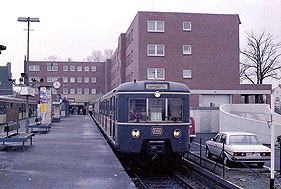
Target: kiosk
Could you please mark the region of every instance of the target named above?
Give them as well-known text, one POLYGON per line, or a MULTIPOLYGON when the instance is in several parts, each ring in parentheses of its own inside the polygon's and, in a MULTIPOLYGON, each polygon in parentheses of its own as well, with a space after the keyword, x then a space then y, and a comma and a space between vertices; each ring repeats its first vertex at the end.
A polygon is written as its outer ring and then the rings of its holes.
POLYGON ((52 118, 52 122, 59 122, 61 117, 61 102, 52 102, 52 111, 53 109, 52 118))

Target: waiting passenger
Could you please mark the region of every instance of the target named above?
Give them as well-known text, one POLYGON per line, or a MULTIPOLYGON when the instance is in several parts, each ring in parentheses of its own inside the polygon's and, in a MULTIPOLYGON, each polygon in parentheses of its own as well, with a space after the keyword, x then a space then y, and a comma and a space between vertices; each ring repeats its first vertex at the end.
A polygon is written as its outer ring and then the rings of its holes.
POLYGON ((136 121, 134 120, 138 121, 143 119, 143 117, 139 110, 135 110, 135 112, 131 112, 130 117, 130 121, 136 121))

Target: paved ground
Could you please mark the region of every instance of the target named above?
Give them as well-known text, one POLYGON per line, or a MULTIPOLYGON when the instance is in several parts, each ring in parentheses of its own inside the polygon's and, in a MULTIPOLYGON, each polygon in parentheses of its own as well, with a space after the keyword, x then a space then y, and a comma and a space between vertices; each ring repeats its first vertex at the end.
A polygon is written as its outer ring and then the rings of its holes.
MULTIPOLYGON (((46 134, 44 133, 37 133, 33 140, 33 145, 29 147, 29 143, 26 145, 25 152, 21 152, 21 144, 9 143, 4 147, 0 144, 0 188, 134 188, 135 186, 130 179, 106 142, 92 120, 89 116, 75 115, 62 119, 60 123, 53 124, 50 132, 46 134)), ((21 129, 25 130, 23 125, 21 129)))

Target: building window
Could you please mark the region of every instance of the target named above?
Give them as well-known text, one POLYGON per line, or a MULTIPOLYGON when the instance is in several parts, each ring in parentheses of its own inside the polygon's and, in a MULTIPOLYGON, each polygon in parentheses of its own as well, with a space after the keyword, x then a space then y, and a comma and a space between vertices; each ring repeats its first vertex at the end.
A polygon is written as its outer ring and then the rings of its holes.
POLYGON ((47 71, 58 71, 58 67, 57 63, 47 63, 47 71))
POLYGON ((164 32, 164 21, 154 21, 150 20, 148 21, 147 22, 147 31, 150 32, 164 32))
POLYGON ((59 77, 52 77, 52 82, 56 81, 56 79, 57 81, 59 77))
POLYGON ((75 94, 75 89, 71 88, 70 90, 70 94, 75 94))
POLYGON ((40 71, 40 66, 39 65, 35 65, 35 70, 33 71, 40 71))
POLYGON ((29 65, 29 71, 40 71, 40 66, 38 65, 29 65))
POLYGON ((192 54, 191 49, 191 45, 183 45, 183 54, 192 54))
POLYGON ((63 94, 68 94, 68 88, 63 88, 63 94))
POLYGON ((186 31, 191 31, 191 22, 189 21, 184 21, 183 24, 183 30, 186 31))
POLYGON ((75 71, 75 66, 70 66, 70 71, 75 71))
POLYGON ((58 65, 53 65, 52 67, 52 71, 58 71, 58 65))
POLYGON ((52 82, 52 77, 47 77, 47 82, 52 82))
POLYGON ((77 71, 82 71, 82 66, 77 66, 77 71))
POLYGON ((68 81, 68 77, 62 77, 64 83, 67 83, 68 81))
POLYGON ((52 66, 50 65, 47 66, 47 71, 52 71, 52 66))
POLYGON ((84 83, 89 83, 89 77, 85 77, 84 79, 84 83))
POLYGON ((68 66, 63 66, 63 71, 68 71, 68 66))
POLYGON ((96 72, 96 66, 92 66, 92 72, 96 72))
POLYGON ((85 66, 84 69, 84 71, 89 71, 89 66, 85 66))
POLYGON ((82 94, 82 88, 77 88, 77 94, 82 94))
POLYGON ((147 52, 148 56, 164 56, 164 45, 148 44, 147 48, 147 52))
POLYGON ((190 69, 183 69, 183 78, 192 78, 192 70, 190 69))
POLYGON ((77 77, 77 81, 78 83, 82 83, 82 77, 77 77))
POLYGON ((89 94, 89 88, 84 88, 84 94, 89 94))
POLYGON ((91 90, 91 94, 96 94, 96 89, 94 88, 92 89, 91 90))
POLYGON ((75 77, 71 77, 70 80, 71 83, 74 83, 75 81, 75 77))
POLYGON ((164 80, 165 78, 165 70, 162 68, 148 68, 148 79, 159 79, 164 80))
POLYGON ((96 77, 92 77, 91 79, 91 83, 96 83, 96 77))

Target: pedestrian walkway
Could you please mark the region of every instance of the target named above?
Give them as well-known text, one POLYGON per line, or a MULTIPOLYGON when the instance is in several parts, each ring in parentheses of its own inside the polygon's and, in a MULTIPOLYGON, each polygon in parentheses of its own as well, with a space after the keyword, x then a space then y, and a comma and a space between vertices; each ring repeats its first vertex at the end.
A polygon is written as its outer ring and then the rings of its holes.
POLYGON ((26 145, 25 152, 21 152, 21 146, 14 143, 7 143, 6 147, 0 146, 0 188, 136 188, 128 176, 97 127, 94 123, 90 116, 74 115, 63 119, 58 123, 52 124, 52 130, 47 134, 38 134, 34 137, 32 146, 26 145))

